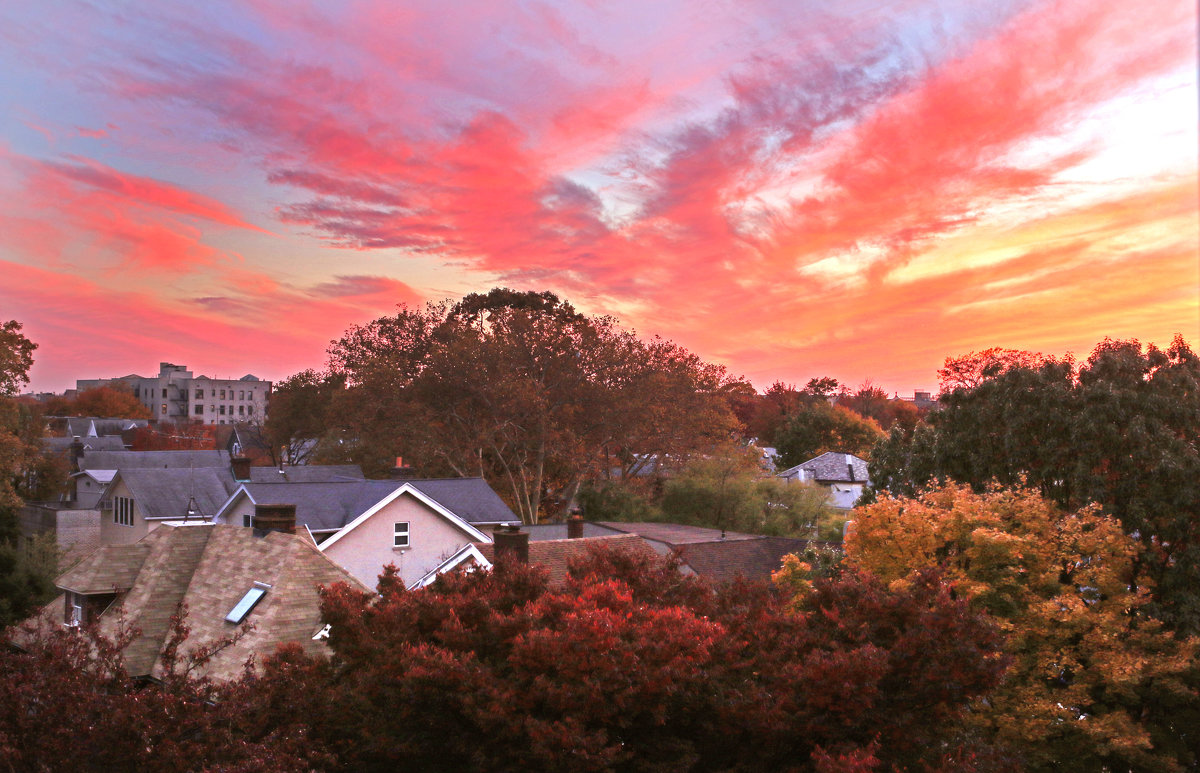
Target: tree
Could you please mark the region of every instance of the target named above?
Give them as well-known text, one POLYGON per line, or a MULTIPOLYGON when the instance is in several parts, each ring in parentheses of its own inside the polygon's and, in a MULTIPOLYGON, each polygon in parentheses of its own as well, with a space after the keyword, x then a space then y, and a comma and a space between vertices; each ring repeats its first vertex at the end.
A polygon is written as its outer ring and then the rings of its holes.
POLYGON ((752 449, 725 447, 705 456, 694 459, 675 476, 666 482, 660 506, 663 520, 751 533, 807 538, 816 537, 818 525, 831 515, 827 492, 818 486, 806 484, 790 484, 775 478, 763 478, 759 456, 752 449))
POLYGON ((1064 508, 1076 509, 1094 501, 1119 520, 1126 532, 1139 538, 1144 548, 1134 581, 1153 589, 1152 611, 1182 633, 1200 632, 1200 360, 1178 335, 1166 351, 1134 341, 1103 341, 1079 367, 1072 360, 1032 356, 999 360, 999 366, 978 366, 979 355, 969 355, 966 365, 953 370, 982 374, 977 384, 956 387, 941 395, 941 409, 929 415, 929 426, 909 434, 895 433, 872 454, 871 475, 874 487, 911 495, 935 480, 957 480, 983 492, 993 481, 1009 487, 1025 482, 1064 508))
POLYGON ((15 396, 21 387, 28 383, 28 373, 33 364, 33 353, 38 346, 21 333, 22 325, 13 319, 0 325, 0 398, 15 396))
POLYGON ((308 369, 274 385, 271 395, 270 412, 266 420, 263 433, 273 455, 280 454, 274 461, 293 465, 308 463, 318 451, 318 446, 329 427, 330 412, 335 400, 344 388, 343 380, 334 375, 308 369))
POLYGON ((843 452, 869 458, 873 445, 884 436, 875 420, 864 418, 842 406, 817 403, 793 415, 777 434, 776 446, 779 453, 778 464, 785 468, 799 464, 828 451, 843 452))
POLYGON ((152 419, 151 411, 132 392, 129 386, 123 382, 113 382, 109 384, 82 391, 74 399, 57 398, 50 403, 49 409, 52 415, 139 419, 152 419))
POLYGON ((1173 770, 1195 767, 1199 708, 1195 686, 1198 640, 1177 638, 1146 612, 1150 593, 1129 583, 1143 552, 1137 541, 1123 534, 1119 523, 1093 507, 1067 512, 1029 489, 994 489, 978 495, 965 486, 945 485, 916 498, 887 498, 859 509, 846 543, 847 563, 899 588, 932 567, 940 571, 959 595, 1000 622, 1007 635, 1005 649, 1012 661, 1003 684, 970 713, 975 728, 1020 754, 1025 770, 1173 770))
POLYGON ((268 662, 250 703, 241 709, 252 727, 268 716, 273 727, 307 734, 314 746, 333 751, 344 769, 368 771, 403 767, 475 770, 848 770, 851 763, 880 768, 963 769, 945 764, 966 702, 994 687, 1003 665, 996 652, 997 631, 957 601, 935 580, 896 592, 865 575, 849 574, 818 580, 794 613, 785 607, 786 598, 761 584, 714 590, 679 573, 675 565, 636 554, 600 551, 572 565, 566 588, 549 588, 544 571, 519 564, 446 576, 422 591, 406 591, 392 573, 381 577, 378 597, 337 585, 324 595, 333 658, 326 668, 292 651, 268 662), (492 739, 485 743, 445 744, 447 738, 492 739))
POLYGON ((998 348, 990 348, 980 352, 974 352, 954 358, 948 358, 938 372, 940 393, 944 395, 958 389, 971 389, 978 386, 984 381, 1015 368, 1036 369, 1047 360, 1042 355, 1027 351, 998 348))
POLYGON ((336 395, 331 411, 330 453, 361 463, 368 474, 382 472, 398 456, 413 460, 423 471, 484 476, 527 523, 536 521, 545 508, 565 508, 584 480, 604 477, 614 467, 627 477, 649 463, 672 463, 730 436, 737 425, 722 391, 728 382, 723 368, 706 364, 677 345, 657 339, 645 343, 609 318, 586 317, 551 293, 520 293, 499 288, 485 295, 469 295, 456 304, 431 304, 422 309, 403 308, 397 315, 352 328, 330 348, 330 376, 344 380, 347 388, 336 395))

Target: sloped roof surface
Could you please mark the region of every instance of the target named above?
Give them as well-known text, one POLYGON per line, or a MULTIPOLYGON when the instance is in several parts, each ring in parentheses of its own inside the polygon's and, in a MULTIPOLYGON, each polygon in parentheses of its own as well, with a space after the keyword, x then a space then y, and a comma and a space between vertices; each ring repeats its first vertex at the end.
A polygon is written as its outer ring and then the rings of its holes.
POLYGON ((67 572, 57 578, 56 585, 61 588, 83 594, 106 593, 117 591, 125 591, 131 588, 150 550, 150 545, 140 542, 129 545, 112 545, 102 547, 92 552, 67 572))
MULTIPOLYGON (((568 529, 566 522, 530 525, 526 525, 521 528, 529 534, 530 542, 567 539, 568 529)), ((583 538, 619 535, 625 532, 596 523, 584 521, 583 526, 583 538)))
MULTIPOLYGON (((368 590, 301 537, 272 532, 260 538, 247 528, 211 525, 158 528, 136 545, 120 546, 124 551, 105 551, 92 562, 102 564, 109 559, 122 560, 134 547, 144 552, 144 560, 121 604, 121 611, 110 610, 102 619, 102 628, 114 629, 120 617, 142 632, 125 651, 130 674, 161 676, 161 650, 169 634, 170 619, 182 602, 188 611, 186 622, 191 631, 184 651, 212 643, 236 633, 239 627, 225 621, 225 617, 256 581, 271 586, 246 620, 254 625, 239 641, 215 654, 204 671, 218 680, 238 677, 249 656, 270 654, 280 643, 297 642, 311 655, 325 651, 325 644, 311 638, 321 627, 318 586, 344 581, 361 590, 368 590)), ((60 578, 59 586, 75 574, 74 570, 60 578)))
POLYGON ((866 461, 856 456, 838 452, 827 452, 778 474, 784 477, 795 471, 802 469, 811 474, 814 479, 819 482, 868 482, 868 465, 866 461), (853 480, 851 476, 847 458, 848 456, 854 471, 853 480))
MULTIPOLYGON (((128 487, 143 516, 150 518, 181 518, 185 516, 190 501, 194 496, 200 516, 213 517, 236 488, 231 471, 222 468, 162 469, 121 469, 117 475, 128 487)), ((110 495, 114 484, 110 484, 105 497, 110 495)))
POLYGON ((703 527, 669 523, 647 522, 599 522, 601 526, 626 533, 635 534, 644 538, 661 542, 671 546, 700 542, 720 541, 723 537, 725 541, 760 539, 759 535, 747 534, 703 527))
POLYGON ((769 580, 772 573, 778 570, 785 555, 802 551, 811 543, 807 540, 778 537, 760 537, 755 539, 702 542, 679 545, 677 549, 679 556, 701 577, 716 582, 729 582, 740 576, 753 580, 769 580))
POLYGON ((251 481, 255 483, 302 482, 323 482, 345 480, 365 480, 360 465, 346 464, 348 465, 306 465, 286 466, 282 468, 274 467, 250 467, 251 481))
POLYGON ((81 469, 186 468, 221 467, 229 468, 231 456, 225 451, 200 450, 142 451, 101 451, 86 452, 79 462, 81 469))
POLYGON ((519 520, 482 478, 460 479, 400 480, 377 481, 368 480, 280 483, 248 483, 244 487, 257 504, 296 504, 296 521, 315 532, 341 529, 407 483, 469 523, 499 523, 519 520))
MULTIPOLYGON (((649 555, 655 555, 644 540, 632 533, 607 536, 531 541, 529 545, 529 560, 531 564, 545 567, 549 573, 549 580, 552 585, 560 585, 567 580, 569 564, 572 560, 586 558, 593 550, 604 549, 643 552, 649 555)), ((495 557, 494 543, 473 543, 490 563, 494 563, 495 557)))
POLYGON ((101 418, 96 417, 66 417, 67 436, 84 436, 91 435, 101 436, 108 435, 115 435, 132 428, 148 426, 148 420, 144 419, 101 418))
MULTIPOLYGON (((94 451, 121 451, 126 449, 121 435, 104 435, 99 437, 81 437, 80 441, 85 452, 94 451)), ((69 436, 67 437, 47 437, 42 440, 43 447, 49 452, 58 453, 65 453, 69 451, 74 438, 69 436)))

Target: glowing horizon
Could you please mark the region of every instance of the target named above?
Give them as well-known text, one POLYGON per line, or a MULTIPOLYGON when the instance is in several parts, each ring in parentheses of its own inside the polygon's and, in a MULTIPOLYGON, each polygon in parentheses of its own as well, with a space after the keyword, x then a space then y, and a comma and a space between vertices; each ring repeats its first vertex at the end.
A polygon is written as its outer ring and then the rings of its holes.
POLYGON ((829 375, 853 387, 868 378, 892 393, 934 388, 944 358, 994 346, 1084 356, 1105 336, 1166 345, 1179 332, 1195 347, 1200 329, 1200 218, 1195 5, 1173 0, 1136 5, 1065 0, 847 2, 657 3, 457 3, 451 9, 423 0, 302 4, 256 0, 250 3, 97 7, 77 2, 1 9, 0 230, 0 321, 16 318, 39 346, 31 389, 61 391, 78 379, 153 372, 166 360, 214 377, 250 373, 272 380, 324 364, 328 341, 403 304, 451 298, 497 286, 553 291, 588 313, 611 314, 643 335, 669 338, 763 387, 829 375))

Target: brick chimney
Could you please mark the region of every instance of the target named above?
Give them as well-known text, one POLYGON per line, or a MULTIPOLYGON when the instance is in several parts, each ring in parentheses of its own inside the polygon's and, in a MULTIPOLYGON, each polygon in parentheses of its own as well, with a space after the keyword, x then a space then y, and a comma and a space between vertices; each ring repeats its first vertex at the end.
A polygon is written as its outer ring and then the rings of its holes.
POLYGON ((395 465, 390 472, 390 478, 394 480, 407 480, 416 478, 416 469, 403 463, 402 457, 396 456, 395 465))
POLYGON ((529 534, 521 529, 520 524, 498 525, 493 532, 494 552, 494 559, 497 566, 509 562, 522 563, 527 564, 529 557, 529 534))
POLYGON ((231 469, 234 479, 239 482, 248 482, 251 478, 250 470, 251 462, 250 458, 243 456, 236 456, 231 458, 231 469))
POLYGON ((568 517, 566 522, 567 526, 567 539, 581 539, 584 535, 584 520, 580 514, 574 513, 568 517))
POLYGON ((253 520, 253 527, 260 532, 275 531, 291 534, 296 534, 296 506, 292 504, 256 504, 253 520))

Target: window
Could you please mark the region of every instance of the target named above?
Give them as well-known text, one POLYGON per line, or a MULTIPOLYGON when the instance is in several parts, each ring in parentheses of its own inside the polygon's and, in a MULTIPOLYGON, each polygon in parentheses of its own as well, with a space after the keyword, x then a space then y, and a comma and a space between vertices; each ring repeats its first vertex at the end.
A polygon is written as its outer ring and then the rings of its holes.
POLYGON ((133 526, 133 499, 126 497, 118 496, 113 498, 113 515, 114 523, 120 525, 133 526))
POLYGON ((239 398, 237 399, 245 399, 245 394, 244 390, 240 390, 239 393, 239 398))
POLYGON ((168 396, 167 392, 168 392, 167 388, 162 388, 162 398, 166 398, 168 396))
POLYGON ((252 522, 252 514, 243 514, 243 527, 248 528, 252 527, 253 523, 252 522))
POLYGON ((219 405, 219 414, 221 415, 225 415, 226 411, 226 407, 225 405, 221 405, 220 407, 219 405))
POLYGON ((201 415, 205 412, 202 404, 196 404, 194 408, 194 413, 197 415, 201 415))
POLYGON ((255 405, 251 404, 247 406, 247 414, 252 415, 254 411, 254 406, 255 405))
POLYGON ((222 389, 221 391, 220 389, 220 395, 221 399, 225 399, 226 395, 226 390, 222 389))
POLYGON ((203 389, 196 389, 195 392, 195 399, 200 400, 202 400, 203 396, 203 389))
POLYGON ((214 398, 216 397, 216 390, 215 388, 211 390, 210 396, 214 398))
POLYGON ((244 415, 245 411, 245 406, 243 405, 239 405, 238 408, 238 414, 240 415, 244 415))
POLYGON ((236 624, 241 623, 272 586, 262 583, 256 582, 226 616, 224 620, 236 624))
POLYGON ((67 607, 65 624, 69 627, 78 627, 84 622, 82 600, 80 596, 72 592, 68 592, 66 596, 66 605, 67 607))
POLYGON ((406 548, 410 546, 409 531, 409 522, 396 522, 394 525, 394 539, 393 548, 406 548))
POLYGON ((161 414, 166 416, 167 412, 167 404, 161 404, 161 414))

